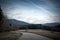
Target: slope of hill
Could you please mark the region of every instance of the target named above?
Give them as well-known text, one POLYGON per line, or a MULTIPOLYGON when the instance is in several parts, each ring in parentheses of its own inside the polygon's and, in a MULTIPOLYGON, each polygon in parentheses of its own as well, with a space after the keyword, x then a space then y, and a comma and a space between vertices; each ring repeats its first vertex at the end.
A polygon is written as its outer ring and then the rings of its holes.
POLYGON ((60 23, 56 23, 58 22, 54 23, 47 23, 42 25, 47 26, 53 27, 57 25, 60 25, 60 23))
POLYGON ((11 24, 23 25, 25 25, 30 24, 23 21, 21 21, 14 19, 7 19, 7 21, 11 24))

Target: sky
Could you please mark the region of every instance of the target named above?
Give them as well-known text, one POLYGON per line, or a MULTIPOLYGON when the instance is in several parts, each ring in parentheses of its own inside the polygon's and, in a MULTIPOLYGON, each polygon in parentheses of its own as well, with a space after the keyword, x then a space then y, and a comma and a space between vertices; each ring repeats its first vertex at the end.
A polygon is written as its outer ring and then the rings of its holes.
POLYGON ((5 15, 9 18, 7 19, 14 19, 27 22, 27 23, 38 24, 49 23, 56 22, 60 22, 60 0, 0 0, 0 4, 4 14, 5 15))

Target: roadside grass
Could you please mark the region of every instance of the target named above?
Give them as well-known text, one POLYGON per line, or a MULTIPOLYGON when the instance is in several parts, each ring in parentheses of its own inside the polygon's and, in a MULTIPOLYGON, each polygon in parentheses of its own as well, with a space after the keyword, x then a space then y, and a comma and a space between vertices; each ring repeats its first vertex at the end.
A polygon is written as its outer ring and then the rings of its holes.
POLYGON ((35 29, 29 29, 27 30, 21 30, 24 32, 28 32, 33 33, 44 36, 50 38, 54 40, 60 40, 60 32, 49 31, 45 30, 35 29))
POLYGON ((0 40, 17 40, 21 35, 22 37, 22 33, 15 31, 11 31, 13 32, 6 32, 0 33, 0 40))

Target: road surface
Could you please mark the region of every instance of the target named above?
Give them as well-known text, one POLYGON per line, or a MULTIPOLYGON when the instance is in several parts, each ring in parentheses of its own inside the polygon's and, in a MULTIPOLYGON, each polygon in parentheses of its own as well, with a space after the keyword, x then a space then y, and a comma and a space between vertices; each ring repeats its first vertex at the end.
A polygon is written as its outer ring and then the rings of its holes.
POLYGON ((42 36, 35 34, 31 33, 27 33, 23 32, 23 35, 17 40, 52 40, 52 39, 42 36))

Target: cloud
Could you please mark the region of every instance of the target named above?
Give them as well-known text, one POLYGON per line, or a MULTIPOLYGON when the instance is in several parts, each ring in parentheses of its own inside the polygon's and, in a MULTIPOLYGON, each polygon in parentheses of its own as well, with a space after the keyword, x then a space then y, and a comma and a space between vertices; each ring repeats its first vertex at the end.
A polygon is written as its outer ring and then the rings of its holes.
MULTIPOLYGON (((2 5, 2 8, 4 13, 7 13, 5 15, 7 15, 9 19, 17 19, 17 20, 21 20, 29 23, 48 23, 48 22, 60 22, 59 20, 60 20, 59 16, 60 17, 60 13, 59 13, 60 11, 59 11, 59 8, 56 8, 56 6, 58 3, 55 3, 55 2, 49 0, 38 0, 36 1, 36 0, 9 0, 9 1, 8 0, 3 1, 2 3, 0 3, 2 5), (55 4, 54 3, 55 3, 55 4), (56 5, 55 4, 56 4, 56 5)), ((1 2, 1 1, 0 2, 1 2)))

